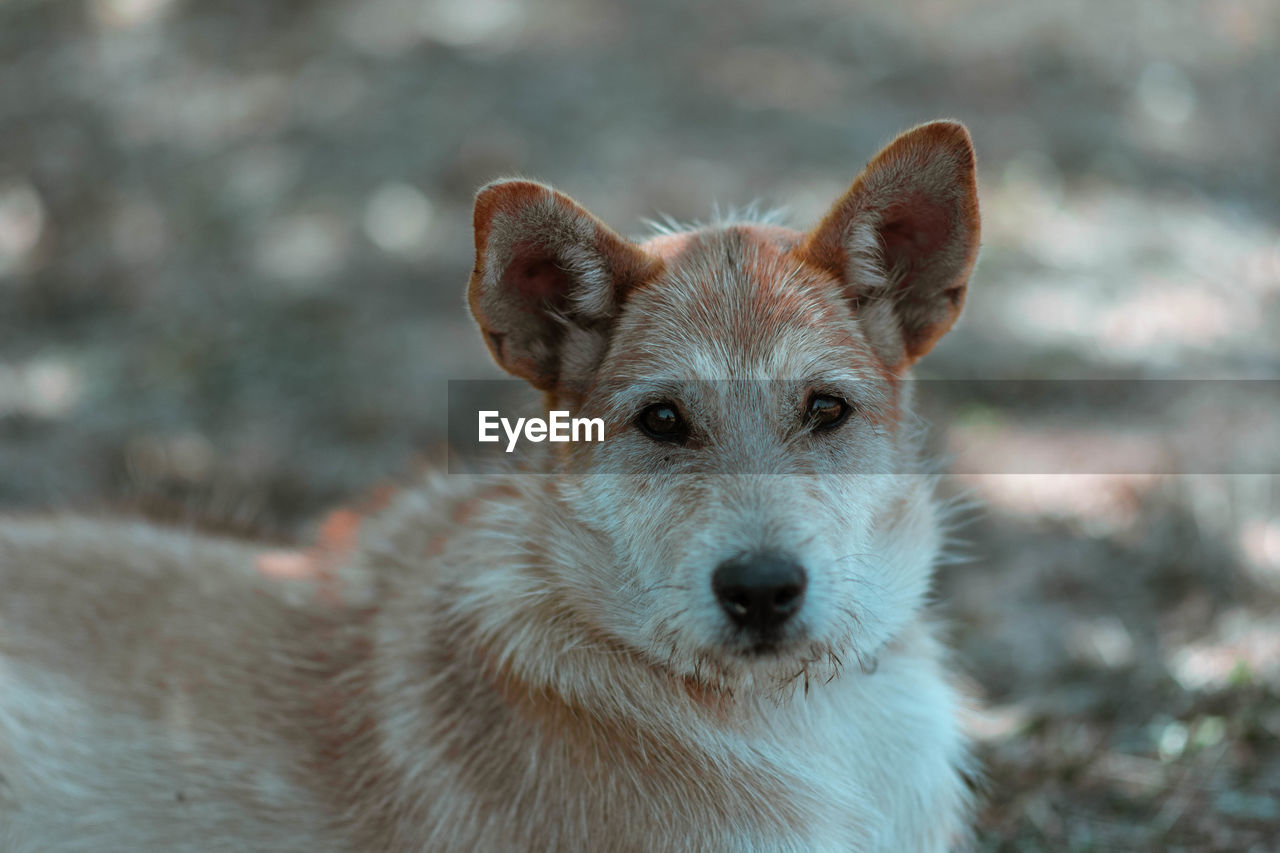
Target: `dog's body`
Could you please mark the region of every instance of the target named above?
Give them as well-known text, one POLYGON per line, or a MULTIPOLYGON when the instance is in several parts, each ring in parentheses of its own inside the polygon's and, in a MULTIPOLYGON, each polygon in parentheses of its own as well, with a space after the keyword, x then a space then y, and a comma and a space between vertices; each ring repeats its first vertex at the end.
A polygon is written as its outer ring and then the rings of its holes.
POLYGON ((885 150, 814 232, 746 224, 662 235, 638 247, 616 236, 562 195, 526 181, 494 184, 478 196, 471 306, 500 365, 545 391, 550 404, 605 418, 604 443, 541 448, 544 476, 440 477, 405 493, 363 525, 358 541, 294 557, 188 533, 71 518, 0 523, 0 851, 27 851, 944 850, 963 837, 968 800, 959 701, 923 604, 942 535, 929 479, 917 473, 904 373, 956 319, 978 239, 972 153, 963 128, 942 122, 916 129, 885 150))

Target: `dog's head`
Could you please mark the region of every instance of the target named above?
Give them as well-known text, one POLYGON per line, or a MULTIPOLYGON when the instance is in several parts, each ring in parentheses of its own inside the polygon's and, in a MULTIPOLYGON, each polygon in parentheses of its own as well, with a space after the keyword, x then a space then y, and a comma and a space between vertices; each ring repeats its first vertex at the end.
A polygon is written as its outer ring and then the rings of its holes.
POLYGON ((979 231, 972 145, 962 125, 941 121, 910 130, 881 151, 815 228, 806 233, 760 223, 725 224, 659 235, 639 245, 619 236, 566 196, 527 180, 499 182, 481 190, 475 207, 476 265, 469 287, 469 304, 499 365, 547 393, 551 406, 606 420, 605 442, 564 446, 550 457, 561 476, 552 488, 566 530, 560 549, 579 548, 579 557, 552 561, 556 579, 595 626, 678 674, 735 685, 836 672, 842 663, 866 662, 914 616, 926 594, 938 535, 926 484, 910 467, 914 452, 904 374, 953 324, 961 310, 979 231))

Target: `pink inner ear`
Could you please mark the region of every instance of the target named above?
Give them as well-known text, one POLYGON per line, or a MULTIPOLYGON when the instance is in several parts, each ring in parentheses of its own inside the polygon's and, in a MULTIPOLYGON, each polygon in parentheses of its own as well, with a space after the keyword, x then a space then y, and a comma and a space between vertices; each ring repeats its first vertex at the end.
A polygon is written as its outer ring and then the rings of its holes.
POLYGON ((918 267, 927 256, 941 249, 948 239, 952 230, 952 218, 944 207, 936 203, 923 193, 916 193, 906 199, 898 201, 884 211, 879 232, 890 267, 902 265, 908 268, 918 267))
POLYGON ((531 312, 541 311, 549 305, 554 308, 563 307, 567 294, 568 276, 555 262, 542 247, 532 244, 522 244, 515 247, 503 276, 504 286, 521 296, 522 307, 531 312))

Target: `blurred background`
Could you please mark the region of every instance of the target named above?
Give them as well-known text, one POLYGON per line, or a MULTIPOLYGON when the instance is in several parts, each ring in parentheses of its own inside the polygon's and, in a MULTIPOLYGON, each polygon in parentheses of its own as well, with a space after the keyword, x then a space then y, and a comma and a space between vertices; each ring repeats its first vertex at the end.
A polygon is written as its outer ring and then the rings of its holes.
MULTIPOLYGON (((470 203, 476 187, 497 176, 521 174, 555 183, 626 234, 642 232, 648 216, 707 217, 713 202, 785 204, 801 226, 814 220, 886 140, 915 122, 950 115, 969 124, 979 152, 985 243, 962 322, 923 366, 931 379, 1280 379, 1280 4, 1267 0, 1180 2, 915 2, 599 0, 0 0, 0 508, 134 509, 289 541, 307 536, 316 515, 380 482, 407 478, 442 440, 446 380, 497 376, 462 307, 471 258, 470 203)), ((1211 406, 1131 423, 1101 405, 1061 412, 942 394, 943 445, 962 457, 1030 443, 1050 459, 1119 434, 1122 454, 1156 453, 1157 468, 1055 476, 982 474, 981 456, 944 485, 976 501, 961 532, 970 561, 944 567, 938 588, 962 662, 986 708, 978 728, 988 781, 981 850, 1276 850, 1280 840, 1280 488, 1275 466, 1232 476, 1179 474, 1197 448, 1165 447, 1167 428, 1196 421, 1211 406)), ((1206 420, 1201 447, 1233 443, 1206 420)), ((1257 404, 1274 425, 1280 405, 1274 393, 1257 404)), ((1280 437, 1261 428, 1252 436, 1273 451, 1280 437)))

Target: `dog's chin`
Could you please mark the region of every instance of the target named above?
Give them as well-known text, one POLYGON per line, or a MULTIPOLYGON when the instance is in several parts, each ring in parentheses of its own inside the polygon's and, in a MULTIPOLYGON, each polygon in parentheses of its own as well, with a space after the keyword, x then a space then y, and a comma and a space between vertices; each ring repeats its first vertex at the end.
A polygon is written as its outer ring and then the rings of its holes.
POLYGON ((824 644, 805 639, 753 640, 731 645, 724 652, 730 671, 735 673, 743 686, 754 688, 768 694, 785 694, 794 688, 808 691, 810 683, 826 684, 839 676, 843 668, 843 660, 835 651, 824 644))
MULTIPOLYGON (((754 636, 734 632, 687 654, 678 651, 664 663, 664 669, 683 680, 695 682, 708 688, 740 694, 757 692, 770 695, 782 695, 794 688, 807 690, 810 684, 825 684, 840 676, 846 667, 847 652, 800 632, 792 632, 771 636, 754 636)), ((853 663, 855 671, 859 664, 856 656, 853 663)))

